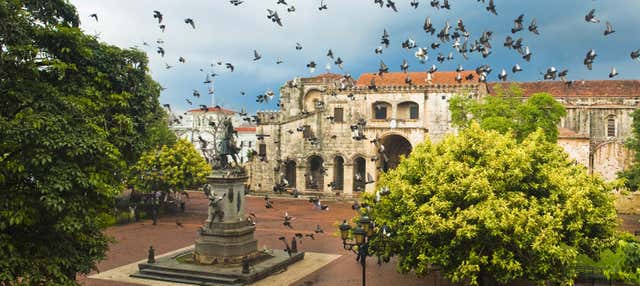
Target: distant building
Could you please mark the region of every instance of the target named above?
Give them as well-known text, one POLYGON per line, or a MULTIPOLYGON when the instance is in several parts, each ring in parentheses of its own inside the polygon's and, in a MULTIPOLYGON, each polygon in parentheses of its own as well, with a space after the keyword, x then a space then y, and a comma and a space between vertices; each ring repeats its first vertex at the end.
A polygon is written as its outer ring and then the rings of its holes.
MULTIPOLYGON (((632 136, 632 120, 631 113, 640 107, 640 80, 593 80, 591 81, 576 81, 570 86, 558 81, 540 82, 526 82, 517 84, 525 91, 525 97, 535 93, 544 92, 550 93, 566 108, 567 114, 560 122, 558 144, 562 146, 573 159, 587 167, 591 173, 598 173, 605 179, 610 181, 617 178, 616 174, 630 164, 633 157, 629 150, 624 147, 625 140, 632 136)), ((490 91, 496 84, 487 84, 490 91)))
MULTIPOLYGON (((452 127, 448 101, 454 95, 465 94, 473 98, 479 98, 491 93, 496 83, 482 83, 466 77, 473 72, 436 72, 429 77, 425 71, 404 73, 386 73, 383 77, 369 73, 361 75, 354 85, 344 88, 342 75, 328 74, 288 81, 280 89, 281 106, 279 112, 259 112, 257 131, 258 136, 257 157, 251 161, 251 190, 267 192, 284 177, 288 188, 316 192, 349 196, 358 191, 373 191, 375 183, 369 183, 371 177, 375 180, 382 171, 397 166, 400 156, 409 154, 413 148, 428 138, 437 143, 446 135, 457 131, 452 127), (381 152, 369 141, 377 137, 389 158, 385 164, 380 160, 381 152), (358 122, 367 124, 360 126, 365 139, 353 140, 358 135, 351 129, 358 126, 358 122)), ((559 145, 563 146, 572 158, 588 167, 590 172, 602 174, 606 180, 615 179, 615 174, 630 163, 631 156, 622 144, 631 134, 631 112, 638 108, 640 101, 640 81, 612 81, 577 81, 571 86, 558 82, 536 82, 520 83, 525 97, 537 92, 549 92, 566 107, 568 115, 560 122, 559 145)))
POLYGON ((209 107, 207 111, 196 109, 189 110, 184 114, 180 123, 172 126, 172 128, 178 137, 186 139, 193 143, 197 150, 203 155, 202 145, 199 138, 203 139, 210 144, 207 147, 208 150, 214 147, 210 143, 221 139, 214 140, 216 133, 213 124, 217 124, 226 118, 231 118, 234 128, 237 133, 236 141, 237 146, 241 148, 239 154, 240 161, 244 163, 248 161, 248 155, 250 150, 255 150, 256 142, 256 126, 247 123, 239 113, 232 110, 226 109, 219 107, 209 107))

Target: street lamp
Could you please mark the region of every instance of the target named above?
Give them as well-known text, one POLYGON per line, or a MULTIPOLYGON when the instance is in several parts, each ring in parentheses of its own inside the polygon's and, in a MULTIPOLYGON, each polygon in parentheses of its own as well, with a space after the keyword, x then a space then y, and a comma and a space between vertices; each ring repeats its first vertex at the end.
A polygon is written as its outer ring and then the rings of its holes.
POLYGON ((366 257, 369 256, 368 250, 369 246, 369 239, 373 236, 374 226, 371 220, 367 215, 361 216, 355 229, 350 226, 345 219, 339 227, 341 238, 343 242, 343 248, 354 252, 357 256, 356 260, 359 261, 362 267, 362 285, 366 286, 366 257), (354 242, 348 242, 350 233, 353 237, 354 242))

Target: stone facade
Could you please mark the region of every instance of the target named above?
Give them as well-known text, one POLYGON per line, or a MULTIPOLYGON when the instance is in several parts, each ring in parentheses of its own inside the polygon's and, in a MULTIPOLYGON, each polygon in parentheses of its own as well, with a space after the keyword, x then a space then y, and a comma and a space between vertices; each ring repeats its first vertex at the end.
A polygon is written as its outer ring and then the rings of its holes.
MULTIPOLYGON (((456 132, 451 123, 448 101, 453 95, 464 94, 476 99, 491 93, 493 85, 465 79, 469 72, 461 73, 462 80, 455 80, 456 72, 438 72, 431 75, 416 73, 388 73, 382 77, 372 74, 365 74, 345 87, 342 75, 329 74, 289 81, 280 89, 281 110, 277 112, 263 112, 258 114, 259 122, 256 133, 265 137, 257 142, 258 155, 250 164, 250 189, 259 192, 269 192, 282 177, 286 179, 288 188, 346 196, 362 190, 373 191, 374 185, 368 178, 375 179, 382 170, 395 167, 401 156, 409 153, 411 149, 427 139, 438 143, 445 135, 456 132), (353 140, 352 126, 359 121, 367 121, 363 129, 366 140, 353 140), (382 155, 370 141, 377 138, 385 147, 385 152, 389 157, 387 165, 377 158, 382 155), (406 84, 406 78, 411 80, 412 84, 406 84)), ((636 109, 640 100, 640 81, 607 81, 601 83, 589 82, 569 88, 560 82, 521 83, 526 95, 549 90, 567 109, 567 115, 560 123, 561 132, 559 142, 571 156, 591 171, 601 173, 607 179, 615 179, 615 173, 629 163, 629 154, 621 144, 630 136, 631 112, 636 109), (620 82, 620 88, 610 87, 620 82), (599 94, 598 89, 607 91, 599 94)))
MULTIPOLYGON (((565 106, 567 114, 560 122, 559 144, 564 147, 568 154, 577 161, 587 167, 592 174, 599 174, 609 181, 616 179, 616 173, 622 170, 631 163, 632 155, 624 146, 624 142, 632 136, 631 126, 633 121, 631 113, 640 107, 640 80, 608 80, 606 81, 576 81, 571 87, 561 82, 531 82, 518 84, 524 91, 526 96, 540 92, 549 92, 561 103, 565 106)), ((491 83, 489 87, 491 91, 491 83)))

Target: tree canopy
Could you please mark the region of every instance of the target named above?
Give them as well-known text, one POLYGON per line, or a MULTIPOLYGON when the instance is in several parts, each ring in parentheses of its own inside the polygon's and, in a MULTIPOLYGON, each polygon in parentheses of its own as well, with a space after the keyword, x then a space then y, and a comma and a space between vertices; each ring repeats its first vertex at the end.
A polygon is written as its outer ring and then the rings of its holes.
POLYGON ((633 122, 631 127, 632 131, 632 135, 626 143, 627 148, 628 148, 634 152, 634 159, 632 165, 622 172, 619 176, 625 179, 625 186, 629 189, 633 191, 638 191, 640 188, 640 110, 637 110, 632 113, 633 122))
POLYGON ((564 106, 558 102, 550 95, 546 93, 533 94, 524 101, 523 92, 516 84, 511 84, 507 91, 500 85, 494 86, 495 94, 484 97, 478 100, 460 95, 453 97, 450 101, 450 109, 454 126, 467 128, 472 121, 477 121, 483 129, 495 130, 501 133, 512 132, 520 142, 539 128, 543 130, 549 141, 556 142, 558 135, 557 125, 566 113, 564 106))
POLYGON ((152 150, 144 153, 138 162, 133 168, 131 182, 136 189, 143 192, 160 191, 182 191, 185 187, 196 186, 205 182, 205 177, 210 174, 211 168, 190 142, 182 139, 172 146, 163 146, 156 150, 152 150))
POLYGON ((530 134, 520 143, 512 136, 481 128, 477 123, 472 123, 458 135, 450 135, 437 145, 428 141, 416 147, 410 157, 403 159, 397 168, 381 175, 376 188, 389 188, 391 192, 378 200, 371 193, 365 197, 365 202, 371 206, 368 214, 378 227, 386 226, 391 229, 391 237, 375 236, 371 241, 374 252, 383 257, 398 256, 398 269, 403 272, 414 271, 419 275, 427 274, 436 266, 452 281, 481 285, 486 281, 505 283, 520 279, 567 284, 575 277, 576 256, 581 253, 596 258, 603 248, 613 245, 616 216, 610 186, 598 177, 589 175, 585 167, 572 162, 562 148, 549 141, 541 130, 530 134))
POLYGON ((127 176, 128 165, 135 163, 143 152, 159 144, 169 144, 176 139, 168 131, 164 113, 158 100, 160 88, 148 75, 146 54, 136 50, 125 50, 99 42, 95 37, 84 34, 78 27, 79 21, 75 8, 64 0, 0 0, 0 93, 4 97, 0 104, 0 246, 0 284, 43 284, 59 285, 72 283, 76 272, 88 273, 105 254, 109 240, 103 233, 103 214, 113 206, 114 198, 122 189, 122 183, 127 176))

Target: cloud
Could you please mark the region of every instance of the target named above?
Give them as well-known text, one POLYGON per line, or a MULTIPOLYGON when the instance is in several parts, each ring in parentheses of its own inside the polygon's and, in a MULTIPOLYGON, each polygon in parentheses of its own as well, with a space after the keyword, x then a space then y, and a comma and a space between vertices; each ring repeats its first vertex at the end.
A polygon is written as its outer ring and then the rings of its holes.
MULTIPOLYGON (((287 0, 296 7, 296 13, 287 13, 285 5, 277 5, 275 0, 247 0, 237 8, 227 1, 193 0, 188 1, 154 0, 127 1, 123 0, 96 1, 90 0, 70 0, 77 7, 83 23, 81 27, 89 34, 99 34, 102 41, 125 48, 135 46, 148 53, 153 78, 167 89, 161 94, 161 101, 181 110, 190 108, 185 101, 195 88, 201 91, 202 98, 193 100, 194 104, 211 104, 203 83, 206 73, 218 73, 215 78, 216 101, 232 108, 246 106, 248 110, 276 108, 274 103, 259 106, 255 101, 255 96, 269 89, 277 91, 285 81, 298 76, 312 76, 323 72, 324 66, 329 60, 326 55, 329 48, 345 61, 345 70, 357 78, 361 73, 375 71, 381 59, 393 70, 397 71, 403 59, 408 59, 412 70, 423 71, 435 63, 442 70, 454 70, 459 63, 467 69, 472 69, 481 64, 489 64, 495 69, 489 80, 495 80, 501 68, 508 70, 518 62, 526 71, 509 77, 513 80, 528 81, 541 79, 540 73, 550 66, 570 69, 570 79, 604 79, 613 65, 617 67, 621 78, 631 79, 640 77, 640 63, 630 62, 629 53, 640 46, 636 39, 639 20, 635 13, 640 7, 640 2, 635 0, 603 1, 518 1, 496 0, 499 16, 492 16, 484 8, 486 4, 475 1, 451 1, 452 11, 430 8, 428 0, 421 0, 418 9, 410 8, 408 1, 396 1, 400 12, 396 13, 387 8, 380 8, 369 0, 340 1, 326 0, 329 10, 318 11, 319 0, 287 0), (472 39, 477 39, 483 31, 494 31, 492 56, 484 59, 475 53, 467 62, 456 54, 453 62, 438 63, 434 61, 439 52, 445 55, 452 51, 451 43, 443 43, 439 51, 430 51, 430 60, 424 66, 418 62, 411 51, 402 50, 400 42, 411 36, 421 46, 427 46, 437 40, 422 30, 425 17, 430 17, 438 30, 448 21, 453 27, 458 19, 462 19, 472 34, 472 39), (536 17, 542 35, 536 36, 525 30, 514 37, 523 37, 534 53, 532 63, 525 63, 517 53, 502 47, 504 39, 510 32, 514 18, 523 13, 527 22, 536 17), (602 35, 604 24, 587 24, 583 16, 591 9, 596 9, 596 15, 604 21, 611 21, 618 32, 606 38, 602 35), (391 47, 380 56, 373 53, 385 28, 391 34, 391 47), (593 71, 589 72, 581 63, 589 48, 594 48, 599 54, 593 71), (266 18, 267 9, 276 10, 282 19, 284 27, 279 27, 266 18), (152 10, 159 10, 164 14, 166 31, 161 33, 152 10), (237 67, 233 73, 214 63, 218 61, 231 62, 237 67), (157 39, 164 40, 165 58, 156 53, 157 39), (317 71, 312 75, 304 66, 313 59, 318 65, 317 71), (183 21, 186 17, 194 19, 197 29, 193 29, 183 21), (252 61, 254 48, 264 57, 258 62, 252 61), (98 12, 101 22, 96 22, 87 15, 98 12), (279 66, 275 64, 275 57, 281 57, 285 62, 279 66), (303 45, 303 51, 295 51, 296 41, 303 45), (180 55, 188 61, 183 64, 177 62, 180 55), (175 67, 169 70, 165 69, 165 63, 175 67), (239 91, 243 91, 248 95, 241 97, 239 91), (151 46, 142 46, 145 41, 151 46)), ((332 72, 340 72, 333 66, 332 72)))

